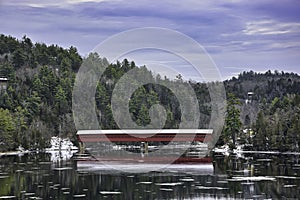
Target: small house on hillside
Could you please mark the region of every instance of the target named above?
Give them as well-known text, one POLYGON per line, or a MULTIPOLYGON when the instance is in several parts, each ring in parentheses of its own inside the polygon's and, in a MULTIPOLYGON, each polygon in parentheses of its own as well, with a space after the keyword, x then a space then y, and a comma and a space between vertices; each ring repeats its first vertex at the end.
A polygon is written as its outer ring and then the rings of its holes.
POLYGON ((247 94, 247 98, 245 103, 247 104, 252 102, 253 97, 254 93, 252 92, 248 92, 247 94))
POLYGON ((8 79, 4 77, 0 77, 0 92, 2 90, 6 90, 7 89, 7 85, 8 79))

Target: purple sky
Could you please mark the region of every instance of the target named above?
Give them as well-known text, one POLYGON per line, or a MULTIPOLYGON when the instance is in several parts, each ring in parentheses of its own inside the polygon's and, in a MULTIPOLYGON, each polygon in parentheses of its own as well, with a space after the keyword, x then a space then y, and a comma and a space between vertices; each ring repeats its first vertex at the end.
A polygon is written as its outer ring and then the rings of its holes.
MULTIPOLYGON (((224 79, 236 75, 244 70, 265 71, 269 69, 274 70, 292 71, 300 74, 300 0, 253 0, 249 1, 237 0, 187 0, 178 2, 173 0, 164 0, 156 1, 140 0, 136 1, 128 0, 58 0, 54 1, 46 0, 41 1, 35 0, 0 0, 0 13, 1 33, 20 38, 25 34, 35 42, 44 42, 48 44, 57 44, 66 48, 72 45, 76 47, 82 56, 86 56, 96 45, 114 34, 134 28, 149 27, 159 27, 172 29, 183 33, 200 43, 208 52, 220 70, 221 75, 224 79)), ((186 71, 186 78, 194 78, 189 70, 181 66, 181 70, 186 71)), ((137 64, 143 64, 141 59, 137 64)))

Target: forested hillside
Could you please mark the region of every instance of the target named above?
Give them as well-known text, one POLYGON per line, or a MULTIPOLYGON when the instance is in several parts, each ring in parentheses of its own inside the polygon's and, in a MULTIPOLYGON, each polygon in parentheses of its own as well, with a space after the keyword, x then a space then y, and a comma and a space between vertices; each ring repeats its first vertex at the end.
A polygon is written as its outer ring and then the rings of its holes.
MULTIPOLYGON (((25 36, 20 40, 7 36, 1 35, 0 40, 1 57, 0 58, 0 77, 4 77, 8 79, 7 88, 0 91, 0 121, 1 125, 0 132, 0 151, 7 150, 13 150, 20 146, 29 149, 43 148, 49 145, 49 140, 51 136, 58 135, 62 137, 69 137, 76 143, 75 135, 76 131, 72 114, 72 89, 74 84, 76 73, 83 61, 76 48, 71 46, 69 49, 64 49, 55 45, 48 45, 39 43, 33 44, 30 39, 25 36)), ((166 113, 166 122, 164 128, 178 128, 180 123, 181 115, 178 101, 174 95, 168 88, 154 84, 147 84, 135 91, 131 97, 129 109, 133 120, 139 125, 146 125, 150 122, 149 109, 152 105, 159 103, 164 106, 166 113)), ((150 77, 154 81, 164 81, 170 84, 183 83, 182 79, 174 80, 163 79, 158 75, 155 77, 145 66, 137 67, 133 61, 126 60, 109 65, 98 83, 95 97, 100 126, 104 129, 117 129, 118 127, 113 118, 111 107, 111 96, 115 85, 122 76, 130 70, 136 68, 144 76, 150 77)), ((196 92, 206 95, 199 95, 198 99, 201 104, 200 108, 204 114, 201 117, 201 124, 198 126, 207 127, 209 120, 209 105, 203 105, 210 100, 206 85, 200 84, 194 84, 196 92)), ((98 54, 91 54, 84 60, 87 64, 90 60, 96 61, 102 61, 98 54)))
MULTIPOLYGON (((0 35, 0 78, 8 78, 0 83, 6 87, 0 87, 0 151, 13 150, 21 146, 27 149, 42 149, 48 146, 50 137, 57 135, 70 138, 76 143, 75 135, 76 131, 72 113, 72 91, 77 71, 82 63, 92 60, 101 62, 101 55, 91 54, 86 58, 82 58, 75 47, 64 49, 56 45, 48 45, 41 43, 34 43, 25 35, 20 41, 10 36, 0 35)), ((300 77, 295 73, 273 72, 269 71, 263 74, 252 72, 243 72, 238 78, 233 78, 224 82, 227 93, 237 97, 240 103, 237 107, 241 112, 241 126, 238 134, 239 142, 253 145, 260 149, 279 149, 280 143, 285 145, 279 150, 298 150, 300 131, 300 110, 299 100, 300 86, 300 77), (254 132, 252 135, 242 133, 242 128, 252 128, 254 132), (250 103, 245 101, 248 97, 248 92, 254 93, 250 103), (248 120, 249 116, 253 116, 253 120, 248 120)), ((98 83, 95 96, 99 123, 103 129, 117 129, 118 127, 113 118, 111 107, 111 97, 116 83, 128 71, 134 69, 155 82, 165 82, 169 84, 188 84, 179 76, 173 81, 159 75, 154 75, 144 66, 136 66, 134 61, 125 60, 109 65, 98 83)), ((178 128, 181 120, 181 113, 178 100, 171 90, 159 84, 146 84, 134 92, 130 99, 129 108, 131 118, 139 125, 146 125, 150 123, 149 109, 155 104, 160 103, 166 109, 166 122, 164 128, 178 128)), ((210 98, 207 85, 203 83, 189 82, 196 94, 198 99, 201 116, 199 128, 207 128, 210 118, 210 98)), ((230 136, 220 138, 220 144, 230 141, 230 136)))
POLYGON ((76 72, 81 65, 82 59, 74 46, 68 49, 64 49, 55 45, 48 46, 42 43, 33 44, 31 40, 25 36, 20 40, 8 36, 0 35, 0 77, 8 78, 7 89, 0 91, 0 118, 1 122, 0 131, 0 150, 11 150, 21 146, 27 149, 43 148, 49 145, 49 138, 57 133, 61 127, 62 135, 66 136, 73 137, 75 129, 71 113, 71 99, 72 89, 76 72))
POLYGON ((280 72, 276 70, 272 73, 270 70, 264 73, 259 73, 251 71, 249 72, 244 72, 239 75, 238 78, 233 77, 232 79, 224 81, 226 88, 227 93, 234 93, 238 98, 243 99, 247 99, 247 92, 254 92, 253 100, 270 103, 276 97, 281 98, 289 94, 300 94, 300 75, 293 73, 280 72))
POLYGON ((234 94, 240 101, 239 105, 235 105, 240 109, 240 117, 242 124, 242 128, 252 129, 251 131, 245 132, 240 131, 238 135, 240 145, 245 143, 249 150, 264 150, 287 151, 299 151, 300 139, 300 76, 294 73, 288 73, 276 71, 272 73, 270 70, 265 73, 256 73, 252 71, 240 74, 238 78, 233 78, 224 82, 226 88, 226 92, 234 94), (254 117, 250 124, 249 122, 251 114, 254 117), (248 92, 254 93, 249 98, 248 92))

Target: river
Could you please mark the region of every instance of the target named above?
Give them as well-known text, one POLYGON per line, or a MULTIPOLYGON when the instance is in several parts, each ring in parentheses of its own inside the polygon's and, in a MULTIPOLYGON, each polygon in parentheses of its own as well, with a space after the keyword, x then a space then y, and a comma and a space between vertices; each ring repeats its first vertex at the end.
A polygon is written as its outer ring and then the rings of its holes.
POLYGON ((161 170, 145 173, 127 173, 120 171, 119 172, 103 168, 96 170, 92 170, 88 167, 84 168, 78 166, 77 160, 74 156, 69 159, 61 160, 55 160, 51 159, 51 154, 41 153, 26 154, 21 156, 4 156, 0 157, 0 199, 113 199, 223 199, 240 198, 267 199, 298 198, 300 195, 300 164, 299 155, 287 154, 272 154, 267 153, 249 153, 241 155, 232 155, 212 154, 213 162, 209 164, 179 164, 171 165, 161 170))

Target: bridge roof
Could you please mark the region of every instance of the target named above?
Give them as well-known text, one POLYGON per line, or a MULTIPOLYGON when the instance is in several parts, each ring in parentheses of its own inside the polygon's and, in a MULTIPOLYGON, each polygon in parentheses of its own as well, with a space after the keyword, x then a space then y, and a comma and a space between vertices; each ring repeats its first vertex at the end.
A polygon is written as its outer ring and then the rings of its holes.
POLYGON ((87 135, 94 134, 211 134, 213 133, 213 129, 125 129, 122 130, 79 130, 77 133, 77 135, 82 135, 89 134, 87 135))

